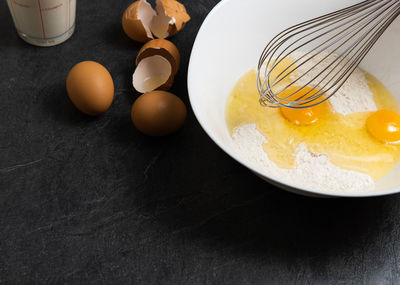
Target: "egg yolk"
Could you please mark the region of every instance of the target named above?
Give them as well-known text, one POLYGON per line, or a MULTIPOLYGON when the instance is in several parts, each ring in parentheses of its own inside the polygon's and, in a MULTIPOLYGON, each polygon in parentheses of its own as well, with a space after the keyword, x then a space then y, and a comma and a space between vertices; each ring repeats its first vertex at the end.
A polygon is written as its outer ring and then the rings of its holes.
MULTIPOLYGON (((322 102, 323 103, 307 108, 295 108, 281 107, 280 110, 283 116, 288 120, 293 123, 297 125, 310 125, 318 121, 328 110, 328 106, 326 102, 322 102)), ((312 89, 311 87, 305 87, 299 91, 299 87, 292 86, 288 88, 279 95, 280 98, 285 98, 298 90, 290 99, 293 100, 306 100, 315 94, 317 91, 312 89)), ((315 101, 305 103, 303 106, 310 106, 316 103, 320 102, 325 98, 320 97, 319 98, 314 100, 315 101)))
POLYGON ((380 141, 385 143, 392 144, 400 144, 400 115, 392 111, 388 110, 379 110, 371 115, 367 120, 366 124, 368 130, 371 135, 380 141))

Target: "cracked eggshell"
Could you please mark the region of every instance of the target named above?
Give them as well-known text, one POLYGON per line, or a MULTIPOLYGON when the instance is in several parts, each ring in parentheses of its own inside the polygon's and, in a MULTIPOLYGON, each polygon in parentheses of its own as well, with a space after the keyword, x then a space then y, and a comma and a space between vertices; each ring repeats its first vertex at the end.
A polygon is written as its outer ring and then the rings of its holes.
POLYGON ((178 33, 185 25, 191 19, 186 10, 184 5, 175 0, 156 0, 156 8, 158 15, 153 18, 150 27, 153 34, 158 38, 164 39, 172 36, 178 33))
POLYGON ((156 15, 156 13, 149 3, 145 0, 140 0, 131 4, 125 11, 122 18, 122 24, 124 31, 128 37, 136 41, 141 42, 146 42, 154 39, 150 27, 151 22, 156 15))
POLYGON ((174 81, 174 77, 179 68, 180 62, 180 55, 178 50, 172 42, 162 39, 155 39, 145 44, 138 53, 136 60, 137 67, 133 75, 132 82, 135 89, 139 92, 144 93, 156 90, 169 90, 172 86, 174 81))
POLYGON ((169 90, 173 84, 174 76, 172 73, 172 67, 170 63, 167 59, 162 56, 158 55, 152 55, 144 58, 139 62, 135 71, 132 78, 132 82, 133 86, 138 92, 142 93, 146 93, 155 90, 169 90))
POLYGON ((172 69, 172 74, 173 76, 178 72, 180 63, 180 55, 178 50, 176 46, 171 42, 167 40, 161 39, 156 39, 151 41, 150 41, 143 46, 140 50, 137 56, 136 61, 137 65, 145 58, 156 55, 160 55, 169 61, 171 65, 172 69))

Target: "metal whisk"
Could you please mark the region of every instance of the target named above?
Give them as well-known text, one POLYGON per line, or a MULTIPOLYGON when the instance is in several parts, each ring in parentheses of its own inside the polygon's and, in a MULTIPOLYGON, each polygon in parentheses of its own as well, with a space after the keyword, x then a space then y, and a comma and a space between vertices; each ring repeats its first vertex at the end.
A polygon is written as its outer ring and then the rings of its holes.
POLYGON ((283 31, 274 37, 265 48, 260 58, 258 66, 257 86, 260 96, 260 105, 271 107, 307 108, 323 102, 335 93, 346 81, 379 38, 400 13, 400 0, 368 0, 343 9, 293 26, 283 31), (305 89, 305 85, 312 88, 305 89))

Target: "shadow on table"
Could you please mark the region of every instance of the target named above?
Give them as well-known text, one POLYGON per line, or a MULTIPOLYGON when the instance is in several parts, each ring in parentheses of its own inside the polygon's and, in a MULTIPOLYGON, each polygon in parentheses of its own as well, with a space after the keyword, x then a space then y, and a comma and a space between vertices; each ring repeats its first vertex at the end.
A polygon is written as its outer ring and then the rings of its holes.
POLYGON ((58 122, 62 125, 71 126, 75 126, 87 123, 90 123, 98 121, 103 117, 99 116, 90 116, 85 114, 81 112, 74 106, 72 102, 69 98, 66 89, 64 80, 63 82, 51 84, 46 87, 45 90, 40 90, 43 96, 42 103, 42 107, 45 112, 54 120, 58 122))
MULTIPOLYGON (((373 244, 381 230, 388 213, 385 209, 385 202, 390 197, 383 197, 364 199, 321 199, 298 196, 273 187, 238 165, 229 162, 226 168, 233 168, 228 175, 221 175, 222 171, 212 167, 207 171, 203 169, 196 173, 204 178, 203 182, 189 173, 177 174, 168 181, 164 189, 160 189, 155 193, 149 194, 148 197, 163 196, 162 192, 174 193, 175 200, 167 205, 165 211, 148 208, 148 213, 155 216, 158 221, 168 227, 173 235, 184 235, 194 242, 206 243, 212 250, 227 250, 235 252, 244 252, 256 256, 262 255, 296 257, 320 257, 325 258, 347 250, 353 251, 359 249, 368 242, 373 244)), ((218 167, 224 168, 224 163, 218 167)))

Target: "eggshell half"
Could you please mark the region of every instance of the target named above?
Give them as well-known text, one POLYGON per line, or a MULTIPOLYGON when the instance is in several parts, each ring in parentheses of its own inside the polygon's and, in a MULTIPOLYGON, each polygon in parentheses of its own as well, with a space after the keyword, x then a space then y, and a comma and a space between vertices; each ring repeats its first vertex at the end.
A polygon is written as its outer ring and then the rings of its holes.
POLYGON ((169 61, 171 65, 172 69, 172 74, 173 76, 178 72, 180 63, 180 55, 178 50, 176 46, 171 42, 167 40, 161 39, 156 39, 150 41, 143 46, 140 50, 137 56, 136 61, 137 65, 145 58, 156 55, 160 55, 169 61))
POLYGON ((164 39, 172 36, 178 33, 185 25, 191 19, 186 10, 184 5, 175 0, 156 0, 156 8, 158 15, 153 18, 150 27, 153 34, 158 38, 164 39))
POLYGON ((168 90, 172 86, 174 77, 172 74, 172 67, 170 63, 167 59, 159 55, 155 55, 144 58, 139 62, 135 71, 132 78, 132 83, 134 87, 138 92, 143 93, 149 92, 155 90, 168 90))
POLYGON ((123 29, 127 36, 134 40, 141 42, 146 42, 154 39, 150 27, 151 22, 156 15, 156 13, 149 3, 145 0, 140 0, 131 4, 125 11, 123 15, 122 22, 123 29))

